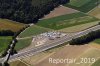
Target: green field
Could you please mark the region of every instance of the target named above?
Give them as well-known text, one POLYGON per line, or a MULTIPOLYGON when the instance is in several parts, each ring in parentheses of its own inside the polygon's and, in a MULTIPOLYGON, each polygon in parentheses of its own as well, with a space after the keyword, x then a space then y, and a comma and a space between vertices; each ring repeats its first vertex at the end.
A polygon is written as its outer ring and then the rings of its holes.
POLYGON ((17 42, 15 48, 17 50, 20 50, 27 47, 31 44, 32 38, 27 38, 29 39, 24 39, 18 40, 18 44, 17 42))
POLYGON ((11 20, 5 19, 0 19, 0 30, 12 30, 10 31, 16 32, 20 30, 21 29, 27 25, 24 24, 15 22, 11 20))
POLYGON ((19 37, 28 37, 40 34, 44 32, 46 32, 50 30, 50 29, 45 28, 38 26, 34 25, 30 27, 20 34, 19 37))
POLYGON ((12 39, 12 37, 8 36, 10 37, 0 37, 0 53, 5 50, 12 39))
POLYGON ((94 43, 100 44, 100 39, 97 39, 93 41, 96 42, 94 43))
POLYGON ((76 7, 80 7, 86 4, 92 0, 70 0, 70 1, 69 5, 76 6, 76 7))
POLYGON ((96 21, 94 22, 83 24, 70 27, 59 30, 59 31, 64 32, 78 32, 86 29, 98 24, 99 21, 96 21), (79 28, 80 28, 80 29, 79 30, 79 28))
POLYGON ((65 28, 70 27, 77 25, 88 23, 99 20, 93 17, 88 16, 80 12, 77 13, 74 13, 65 15, 52 18, 48 19, 45 19, 40 21, 35 25, 38 25, 44 27, 53 29, 57 30, 65 28))
POLYGON ((97 1, 99 0, 71 0, 71 2, 65 5, 65 6, 73 8, 84 12, 87 12, 91 10, 95 7, 97 6, 97 1))
POLYGON ((100 66, 100 59, 99 59, 93 64, 91 65, 93 66, 100 66))

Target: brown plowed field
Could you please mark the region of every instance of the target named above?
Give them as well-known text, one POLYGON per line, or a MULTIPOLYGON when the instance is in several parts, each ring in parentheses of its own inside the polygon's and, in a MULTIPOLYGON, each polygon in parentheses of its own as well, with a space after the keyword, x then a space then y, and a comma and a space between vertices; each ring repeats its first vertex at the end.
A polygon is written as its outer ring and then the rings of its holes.
POLYGON ((51 12, 51 13, 47 15, 42 19, 46 19, 54 17, 63 15, 68 14, 74 13, 79 11, 66 7, 62 6, 60 6, 56 8, 52 11, 51 12))

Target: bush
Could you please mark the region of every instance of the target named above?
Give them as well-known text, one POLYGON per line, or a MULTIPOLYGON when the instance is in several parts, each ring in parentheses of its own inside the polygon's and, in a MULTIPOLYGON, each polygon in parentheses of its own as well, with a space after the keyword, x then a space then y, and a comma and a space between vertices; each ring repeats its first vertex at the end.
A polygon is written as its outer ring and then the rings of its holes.
POLYGON ((100 30, 96 30, 98 31, 93 31, 89 33, 86 35, 73 39, 70 41, 69 42, 70 45, 82 45, 90 42, 96 39, 100 38, 100 30))
POLYGON ((1 30, 0 32, 0 36, 13 36, 14 34, 14 32, 10 30, 1 30))

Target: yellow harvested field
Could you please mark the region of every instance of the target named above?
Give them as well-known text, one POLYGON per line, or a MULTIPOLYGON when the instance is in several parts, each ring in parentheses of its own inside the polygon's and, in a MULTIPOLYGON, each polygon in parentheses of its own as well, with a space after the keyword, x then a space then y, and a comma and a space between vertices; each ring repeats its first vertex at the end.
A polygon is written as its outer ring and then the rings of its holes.
POLYGON ((100 7, 96 7, 88 13, 90 15, 100 19, 100 7))
POLYGON ((83 24, 70 27, 59 30, 59 31, 64 32, 77 32, 88 28, 97 24, 98 24, 99 21, 95 21, 97 22, 94 22, 83 24))
POLYGON ((19 23, 6 19, 0 19, 0 30, 11 30, 15 32, 16 32, 23 28, 24 26, 25 28, 25 24, 19 23))

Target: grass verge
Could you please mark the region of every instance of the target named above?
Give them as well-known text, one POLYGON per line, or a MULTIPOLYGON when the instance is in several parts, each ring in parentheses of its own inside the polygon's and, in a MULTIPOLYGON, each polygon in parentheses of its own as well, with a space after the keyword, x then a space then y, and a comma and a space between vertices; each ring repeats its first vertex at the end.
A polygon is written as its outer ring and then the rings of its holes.
POLYGON ((27 47, 31 44, 32 38, 27 38, 29 39, 24 39, 18 40, 18 44, 17 42, 15 48, 17 50, 20 50, 27 47))
POLYGON ((34 25, 30 27, 24 31, 18 36, 21 37, 28 37, 40 34, 44 32, 46 32, 50 30, 50 29, 45 28, 38 26, 34 25))
POLYGON ((0 37, 0 53, 4 51, 7 47, 12 39, 12 37, 10 36, 7 37, 3 36, 5 37, 0 37))

